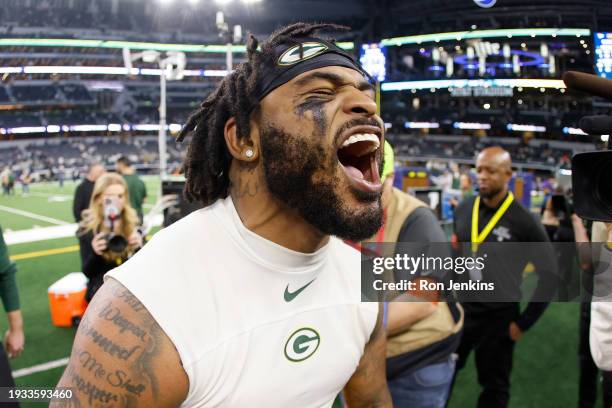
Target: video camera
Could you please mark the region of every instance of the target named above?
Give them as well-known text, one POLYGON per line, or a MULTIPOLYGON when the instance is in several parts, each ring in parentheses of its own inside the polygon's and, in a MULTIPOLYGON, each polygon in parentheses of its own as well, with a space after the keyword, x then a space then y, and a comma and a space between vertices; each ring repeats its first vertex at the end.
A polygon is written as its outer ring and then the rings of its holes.
MULTIPOLYGON (((572 157, 572 186, 574 198, 574 206, 576 214, 584 219, 596 221, 612 222, 612 184, 610 180, 612 173, 612 150, 579 153, 572 157)), ((612 100, 612 80, 605 79, 594 75, 578 72, 568 71, 563 76, 563 81, 569 89, 577 90, 612 100)), ((588 116, 581 119, 579 126, 586 133, 592 135, 612 134, 612 116, 600 115, 596 116, 588 116)))
POLYGON ((107 252, 122 253, 128 245, 127 239, 122 235, 114 233, 114 223, 120 216, 119 208, 111 198, 106 198, 103 203, 104 207, 104 222, 109 228, 111 232, 104 237, 107 242, 107 252))

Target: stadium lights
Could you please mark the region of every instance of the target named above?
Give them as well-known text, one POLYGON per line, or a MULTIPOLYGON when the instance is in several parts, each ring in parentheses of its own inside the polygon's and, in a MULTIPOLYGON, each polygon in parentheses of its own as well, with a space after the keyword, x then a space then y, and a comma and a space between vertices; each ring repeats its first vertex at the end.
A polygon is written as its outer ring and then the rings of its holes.
POLYGON ((456 129, 469 130, 489 130, 491 129, 491 125, 487 123, 483 123, 463 122, 454 122, 452 126, 456 129))
POLYGON ((527 125, 521 124, 507 124, 507 129, 511 131, 532 132, 546 132, 546 127, 544 126, 527 125))
POLYGON ((550 36, 554 34, 557 36, 573 36, 590 35, 590 29, 570 28, 539 28, 531 29, 528 28, 524 29, 506 29, 484 30, 465 31, 418 35, 390 38, 381 40, 381 45, 390 46, 399 46, 409 44, 419 44, 427 42, 446 41, 455 41, 458 36, 464 39, 476 39, 506 37, 510 38, 513 36, 519 37, 544 36, 550 36))
MULTIPOLYGON (((160 69, 140 68, 110 67, 98 66, 25 66, 23 67, 0 67, 0 74, 7 73, 27 73, 48 74, 80 74, 103 75, 129 75, 158 76, 162 73, 160 69)), ((227 75, 227 70, 184 70, 183 75, 188 76, 215 77, 223 77, 227 75)))
POLYGON ((563 127, 562 131, 564 132, 562 133, 573 135, 586 135, 588 134, 578 128, 568 127, 563 127))
POLYGON ((69 130, 72 131, 77 132, 98 131, 105 131, 109 128, 108 127, 107 125, 76 125, 72 126, 69 126, 69 130))
POLYGON ((4 74, 9 73, 7 74, 16 73, 22 73, 23 71, 23 67, 0 67, 0 74, 4 74))
POLYGON ((46 131, 46 127, 44 126, 37 126, 33 127, 26 127, 4 128, 1 130, 5 130, 4 134, 19 134, 40 133, 45 133, 46 131))
MULTIPOLYGON (((117 49, 128 48, 134 50, 180 51, 190 53, 194 52, 201 53, 220 53, 225 54, 228 46, 216 44, 209 45, 187 44, 175 44, 144 42, 139 42, 108 40, 88 40, 45 38, 0 38, 0 47, 9 46, 50 47, 106 48, 117 49)), ((338 42, 337 45, 341 48, 348 50, 354 49, 354 42, 338 42)), ((232 52, 241 53, 246 53, 246 47, 242 45, 232 45, 232 52)))
POLYGON ((23 69, 23 73, 28 74, 89 74, 121 75, 131 74, 136 75, 140 74, 138 69, 127 70, 129 69, 122 67, 87 66, 24 66, 23 69))
MULTIPOLYGON (((127 131, 133 130, 138 131, 159 131, 161 125, 157 124, 111 124, 106 125, 94 124, 66 125, 58 125, 38 126, 24 127, 4 128, 0 128, 0 134, 25 134, 48 133, 59 133, 60 131, 65 132, 103 132, 107 131, 112 132, 117 132, 122 130, 127 131)), ((173 133, 179 132, 182 128, 182 124, 173 123, 166 125, 166 129, 173 133)))
MULTIPOLYGON (((232 2, 234 0, 215 0, 216 3, 222 5, 228 4, 232 2)), ((262 0, 241 0, 242 3, 247 4, 257 3, 261 1, 262 0)))
POLYGON ((408 121, 404 123, 404 127, 406 128, 417 129, 425 129, 438 128, 440 127, 439 123, 433 122, 412 122, 408 121))
POLYGON ((145 131, 157 131, 161 128, 159 124, 135 124, 137 125, 132 125, 131 128, 132 130, 145 131))
POLYGON ((556 88, 554 89, 566 88, 562 80, 542 79, 476 79, 472 80, 464 79, 456 79, 454 80, 435 80, 415 81, 393 82, 381 83, 381 91, 388 91, 415 90, 423 89, 442 88, 486 87, 505 87, 542 88, 556 88))

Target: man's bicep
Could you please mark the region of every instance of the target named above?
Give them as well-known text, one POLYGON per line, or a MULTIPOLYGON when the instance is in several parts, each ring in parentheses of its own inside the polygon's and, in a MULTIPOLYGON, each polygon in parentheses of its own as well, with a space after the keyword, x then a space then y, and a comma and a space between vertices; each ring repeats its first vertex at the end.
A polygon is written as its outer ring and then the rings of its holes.
POLYGON ((347 384, 344 391, 345 397, 349 408, 362 407, 374 408, 375 407, 391 407, 392 404, 386 381, 386 336, 385 329, 383 325, 382 304, 381 304, 377 321, 376 326, 371 336, 370 340, 366 345, 363 355, 355 372, 347 384))
POLYGON ((115 280, 110 279, 98 291, 79 326, 69 363, 57 387, 67 387, 73 390, 74 405, 86 407, 94 406, 131 407, 176 407, 185 399, 188 389, 188 379, 182 367, 178 353, 168 338, 142 304, 128 290, 115 280))

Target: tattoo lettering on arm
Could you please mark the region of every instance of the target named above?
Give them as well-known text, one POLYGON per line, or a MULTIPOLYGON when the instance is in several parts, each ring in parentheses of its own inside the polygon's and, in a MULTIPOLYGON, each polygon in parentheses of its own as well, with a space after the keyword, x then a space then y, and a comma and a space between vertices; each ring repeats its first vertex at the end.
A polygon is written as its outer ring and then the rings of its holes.
POLYGON ((392 402, 391 397, 387 387, 386 376, 386 334, 382 322, 382 302, 379 307, 379 312, 377 322, 368 344, 366 344, 365 349, 359 364, 355 372, 347 384, 344 390, 344 394, 349 408, 392 408, 392 402))
POLYGON ((69 363, 57 387, 65 387, 73 389, 73 397, 70 401, 54 402, 49 406, 56 408, 63 407, 176 407, 185 399, 188 389, 188 379, 182 367, 179 355, 171 342, 139 300, 117 281, 110 279, 103 286, 96 295, 79 326, 69 363))

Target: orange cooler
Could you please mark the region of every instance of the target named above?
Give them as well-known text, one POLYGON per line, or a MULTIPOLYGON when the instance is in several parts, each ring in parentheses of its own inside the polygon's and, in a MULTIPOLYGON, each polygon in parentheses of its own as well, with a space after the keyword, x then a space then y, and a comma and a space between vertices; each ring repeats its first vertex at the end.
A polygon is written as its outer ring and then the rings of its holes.
POLYGON ((48 294, 50 305, 51 318, 53 325, 60 327, 72 327, 75 322, 80 320, 84 313, 87 305, 85 298, 87 278, 82 272, 73 272, 65 276, 51 285, 48 289, 48 294))

